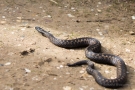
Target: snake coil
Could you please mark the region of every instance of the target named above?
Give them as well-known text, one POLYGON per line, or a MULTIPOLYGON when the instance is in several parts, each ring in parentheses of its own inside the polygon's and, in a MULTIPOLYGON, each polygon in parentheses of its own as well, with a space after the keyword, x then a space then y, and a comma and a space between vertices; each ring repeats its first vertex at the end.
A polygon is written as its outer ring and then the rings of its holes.
POLYGON ((124 86, 125 82, 126 84, 127 78, 127 69, 125 64, 123 60, 119 57, 114 55, 108 54, 106 54, 100 53, 101 49, 101 44, 97 39, 88 37, 79 38, 71 40, 65 40, 59 39, 55 37, 50 33, 46 31, 39 27, 35 27, 36 30, 44 36, 48 38, 49 38, 50 42, 52 42, 54 45, 65 48, 72 48, 83 47, 87 47, 85 51, 85 54, 87 58, 91 59, 89 60, 85 60, 79 61, 75 63, 71 64, 66 64, 71 67, 74 66, 76 66, 86 64, 89 66, 86 69, 86 71, 94 77, 96 82, 100 85, 106 87, 111 88, 115 88, 119 87, 124 86), (117 67, 117 77, 114 79, 108 79, 102 76, 100 72, 98 72, 95 68, 94 70, 94 66, 93 62, 91 62, 93 61, 98 63, 101 63, 106 64, 113 65, 117 67), (90 60, 92 60, 92 61, 91 61, 90 60))

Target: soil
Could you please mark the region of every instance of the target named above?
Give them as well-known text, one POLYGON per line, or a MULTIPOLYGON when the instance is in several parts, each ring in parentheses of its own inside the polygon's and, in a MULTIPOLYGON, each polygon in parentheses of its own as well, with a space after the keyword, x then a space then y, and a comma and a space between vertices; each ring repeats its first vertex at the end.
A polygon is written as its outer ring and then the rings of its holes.
MULTIPOLYGON (((71 39, 81 37, 92 37, 98 39, 102 44, 102 52, 116 55, 122 58, 125 62, 127 66, 128 71, 127 72, 128 76, 128 80, 124 87, 118 88, 121 90, 135 90, 135 27, 135 4, 134 0, 106 0, 102 1, 98 0, 0 0, 0 7, 1 8, 0 15, 0 74, 0 90, 111 90, 111 89, 103 87, 97 84, 94 79, 91 75, 87 74, 86 69, 87 65, 82 66, 78 67, 67 67, 66 64, 75 62, 81 60, 88 60, 85 56, 85 48, 77 49, 66 49, 58 47, 52 44, 48 39, 44 37, 35 30, 35 26, 39 26, 50 32, 58 38, 65 39, 71 39)), ((112 66, 101 64, 94 63, 96 68, 107 78, 116 78, 116 68, 112 66)))

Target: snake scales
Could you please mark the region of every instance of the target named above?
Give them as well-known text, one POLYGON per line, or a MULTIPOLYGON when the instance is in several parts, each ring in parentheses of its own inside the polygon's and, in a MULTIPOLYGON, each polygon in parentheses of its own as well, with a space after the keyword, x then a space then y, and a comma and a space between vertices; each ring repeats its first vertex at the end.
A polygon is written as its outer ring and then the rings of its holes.
POLYGON ((91 59, 89 60, 85 60, 79 61, 75 63, 71 64, 66 64, 69 66, 76 66, 86 64, 89 66, 86 69, 86 71, 94 77, 96 82, 100 85, 106 87, 111 88, 115 88, 123 86, 126 83, 127 79, 127 69, 125 64, 123 60, 119 57, 114 55, 108 54, 106 54, 100 53, 101 49, 101 45, 99 41, 98 40, 94 38, 86 37, 70 40, 64 40, 55 38, 52 34, 46 31, 39 27, 35 27, 36 30, 44 36, 50 39, 51 42, 55 45, 60 46, 58 47, 69 48, 86 47, 87 45, 86 51, 85 49, 85 54, 87 58, 91 59), (98 72, 95 68, 94 70, 94 66, 93 62, 91 62, 93 61, 98 63, 101 63, 106 64, 113 65, 117 67, 117 77, 114 79, 108 79, 102 76, 100 72, 98 72), (92 61, 91 61, 90 60, 92 60, 92 61))

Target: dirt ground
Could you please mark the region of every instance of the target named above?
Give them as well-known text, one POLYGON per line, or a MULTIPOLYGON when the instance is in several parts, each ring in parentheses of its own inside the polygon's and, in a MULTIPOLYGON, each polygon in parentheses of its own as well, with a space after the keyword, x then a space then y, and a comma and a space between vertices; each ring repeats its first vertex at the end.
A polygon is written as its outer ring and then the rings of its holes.
MULTIPOLYGON (((92 37, 98 39, 102 44, 102 52, 116 55, 121 57, 125 62, 127 66, 128 71, 127 72, 128 76, 128 80, 124 87, 118 88, 121 90, 135 90, 135 4, 134 0, 103 0, 105 1, 97 0, 0 0, 0 63, 0 90, 111 90, 97 84, 92 76, 87 74, 85 70, 87 66, 73 67, 67 67, 66 64, 81 60, 87 59, 84 52, 85 48, 79 49, 66 49, 58 47, 52 44, 48 39, 44 37, 40 34, 34 29, 35 26, 39 26, 50 32, 55 36, 62 39, 70 39, 87 36, 88 37, 92 37)), ((95 63, 95 67, 107 78, 116 78, 116 68, 112 66, 100 64, 95 63)))

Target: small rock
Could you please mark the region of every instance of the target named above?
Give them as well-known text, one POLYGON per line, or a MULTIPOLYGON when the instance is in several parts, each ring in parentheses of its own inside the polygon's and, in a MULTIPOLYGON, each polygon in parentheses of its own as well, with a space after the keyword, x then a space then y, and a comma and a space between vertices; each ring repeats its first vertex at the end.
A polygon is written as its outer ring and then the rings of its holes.
POLYGON ((72 88, 68 86, 63 87, 63 90, 72 90, 72 88))
POLYGON ((103 4, 100 2, 98 2, 98 4, 103 4))
POLYGON ((23 20, 16 20, 16 22, 21 22, 23 20))
POLYGON ((93 86, 92 88, 91 86, 90 90, 94 90, 93 86))
POLYGON ((35 52, 35 49, 31 48, 29 50, 30 54, 31 53, 35 52))
POLYGON ((73 10, 76 8, 72 7, 70 8, 73 10))
POLYGON ((26 68, 24 69, 26 73, 30 73, 32 71, 26 68))
POLYGON ((134 31, 130 31, 129 34, 131 35, 135 35, 135 32, 134 31))
POLYGON ((86 71, 81 70, 80 73, 84 73, 86 71))
POLYGON ((106 74, 111 73, 107 70, 105 70, 105 72, 106 74))
POLYGON ((111 79, 115 79, 117 77, 111 77, 111 79))
POLYGON ((56 4, 59 4, 55 1, 53 0, 49 0, 52 2, 56 4))
POLYGON ((102 32, 98 32, 98 34, 102 36, 104 34, 102 32))
POLYGON ((76 17, 71 14, 67 14, 69 18, 70 17, 76 17))
POLYGON ((83 88, 79 88, 79 90, 85 90, 83 88))
POLYGON ((7 23, 5 22, 7 21, 1 21, 0 23, 3 24, 7 23))
POLYGON ((131 16, 132 19, 135 20, 135 16, 131 16))
POLYGON ((10 65, 11 63, 12 62, 8 62, 3 65, 10 65))
POLYGON ((23 51, 19 53, 21 53, 21 55, 28 55, 30 53, 27 51, 23 51))
POLYGON ((55 80, 57 80, 56 76, 54 79, 55 80))
POLYGON ((47 15, 47 17, 51 18, 51 15, 47 15))
POLYGON ((60 64, 60 68, 63 68, 65 66, 61 65, 60 64))
POLYGON ((126 48, 125 50, 126 52, 130 52, 130 50, 126 48))
POLYGON ((96 10, 99 12, 101 12, 101 10, 99 9, 96 10))
POLYGON ((23 18, 21 17, 15 17, 20 20, 23 18))
POLYGON ((16 45, 19 46, 21 46, 21 44, 16 45))
POLYGON ((7 18, 4 16, 2 16, 2 18, 7 18))

